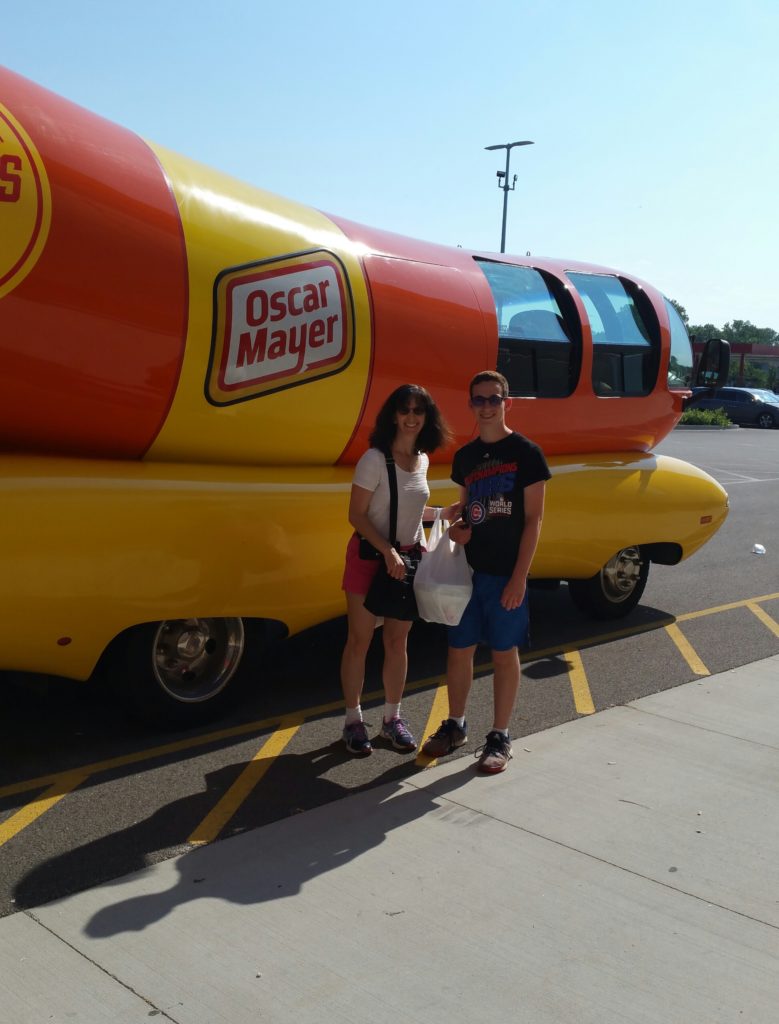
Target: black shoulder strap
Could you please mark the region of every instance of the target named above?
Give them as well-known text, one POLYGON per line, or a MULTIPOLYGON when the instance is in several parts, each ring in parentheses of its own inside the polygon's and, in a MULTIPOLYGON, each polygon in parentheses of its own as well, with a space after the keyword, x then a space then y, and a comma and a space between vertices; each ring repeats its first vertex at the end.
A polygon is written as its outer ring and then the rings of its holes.
POLYGON ((387 467, 390 496, 390 518, 389 527, 391 544, 396 547, 397 539, 396 535, 397 525, 398 497, 397 478, 395 463, 391 456, 387 455, 385 459, 387 467))

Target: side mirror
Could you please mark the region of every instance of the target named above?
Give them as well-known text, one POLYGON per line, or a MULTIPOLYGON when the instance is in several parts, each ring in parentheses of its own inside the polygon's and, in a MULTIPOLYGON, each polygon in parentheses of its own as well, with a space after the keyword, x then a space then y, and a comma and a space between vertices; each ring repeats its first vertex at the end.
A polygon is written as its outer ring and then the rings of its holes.
POLYGON ((730 361, 730 344, 724 339, 711 338, 707 340, 699 361, 692 386, 718 389, 727 383, 730 361))

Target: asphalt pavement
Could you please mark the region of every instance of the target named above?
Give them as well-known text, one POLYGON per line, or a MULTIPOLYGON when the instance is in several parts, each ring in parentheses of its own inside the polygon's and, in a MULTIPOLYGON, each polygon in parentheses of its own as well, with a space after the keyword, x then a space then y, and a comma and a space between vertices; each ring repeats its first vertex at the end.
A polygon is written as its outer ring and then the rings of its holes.
POLYGON ((619 706, 515 741, 515 758, 503 776, 482 777, 465 757, 193 851, 99 887, 0 920, 1 1024, 139 1024, 153 1018, 179 1024, 351 1022, 431 1024, 484 1018, 542 1024, 776 1024, 779 992, 779 655, 619 706))

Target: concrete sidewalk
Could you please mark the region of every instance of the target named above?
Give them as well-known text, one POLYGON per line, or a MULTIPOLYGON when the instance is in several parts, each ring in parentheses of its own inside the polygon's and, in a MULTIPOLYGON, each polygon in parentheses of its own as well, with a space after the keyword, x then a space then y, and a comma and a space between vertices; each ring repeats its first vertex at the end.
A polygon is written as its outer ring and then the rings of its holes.
POLYGON ((150 1018, 182 1024, 347 1022, 433 1024, 482 1019, 540 1024, 777 1024, 779 1001, 779 656, 518 740, 512 765, 502 777, 475 776, 470 757, 441 764, 401 784, 387 785, 193 852, 106 885, 0 921, 1 1024, 147 1024, 150 1018))

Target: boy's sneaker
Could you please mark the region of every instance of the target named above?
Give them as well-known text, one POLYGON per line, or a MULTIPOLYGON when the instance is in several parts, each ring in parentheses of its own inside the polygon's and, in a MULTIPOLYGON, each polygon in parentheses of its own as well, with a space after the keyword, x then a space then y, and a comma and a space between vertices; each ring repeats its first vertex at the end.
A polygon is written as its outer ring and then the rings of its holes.
POLYGON ((372 746, 369 740, 365 723, 361 721, 357 721, 346 725, 343 730, 343 738, 348 752, 356 756, 364 757, 372 754, 372 746))
POLYGON ((475 752, 479 759, 477 765, 479 771, 490 774, 498 774, 507 768, 509 760, 513 757, 512 748, 509 738, 497 730, 488 732, 484 745, 475 752))
POLYGON ((390 742, 395 749, 404 752, 414 752, 417 748, 417 744, 406 723, 401 717, 395 717, 388 722, 384 721, 380 732, 381 738, 390 742))
POLYGON ((426 740, 422 748, 422 753, 428 757, 437 758, 449 754, 467 742, 467 723, 464 722, 462 729, 452 718, 443 721, 437 731, 426 740))

